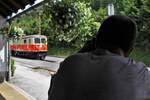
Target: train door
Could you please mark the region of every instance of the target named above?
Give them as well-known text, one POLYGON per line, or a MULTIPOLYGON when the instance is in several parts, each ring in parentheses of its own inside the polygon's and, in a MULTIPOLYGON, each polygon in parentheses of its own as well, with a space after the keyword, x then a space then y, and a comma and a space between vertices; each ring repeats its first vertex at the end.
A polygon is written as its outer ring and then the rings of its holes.
POLYGON ((33 45, 32 45, 34 40, 32 39, 34 38, 30 37, 28 39, 28 51, 31 52, 34 50, 33 45))

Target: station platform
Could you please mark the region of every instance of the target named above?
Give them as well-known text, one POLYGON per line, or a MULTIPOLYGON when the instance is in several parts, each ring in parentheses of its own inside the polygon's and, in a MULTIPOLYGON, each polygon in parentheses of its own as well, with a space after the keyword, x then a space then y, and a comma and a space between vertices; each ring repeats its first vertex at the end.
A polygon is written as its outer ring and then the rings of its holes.
POLYGON ((37 100, 31 96, 19 88, 7 82, 2 82, 4 83, 0 83, 0 100, 37 100))

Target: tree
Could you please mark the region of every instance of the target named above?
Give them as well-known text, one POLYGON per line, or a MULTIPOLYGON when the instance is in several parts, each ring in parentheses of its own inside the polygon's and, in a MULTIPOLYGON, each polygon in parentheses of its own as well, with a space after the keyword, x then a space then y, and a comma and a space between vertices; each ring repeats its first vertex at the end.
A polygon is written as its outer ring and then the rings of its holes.
POLYGON ((149 43, 150 45, 148 37, 150 37, 150 31, 149 33, 150 26, 149 28, 150 21, 149 23, 150 18, 149 14, 150 14, 149 12, 150 8, 148 0, 116 0, 115 7, 116 5, 117 14, 125 15, 129 16, 135 20, 137 24, 138 30, 137 38, 136 43, 136 47, 141 48, 145 48, 145 50, 149 50, 150 46, 149 43))
POLYGON ((145 0, 145 2, 144 0, 140 11, 139 22, 140 20, 139 26, 140 26, 138 38, 139 38, 138 41, 137 40, 139 46, 145 48, 146 51, 149 51, 150 49, 150 30, 149 32, 150 28, 150 4, 149 0, 145 0))
POLYGON ((75 2, 71 2, 59 1, 55 2, 49 1, 47 5, 45 5, 45 11, 46 16, 50 16, 49 17, 47 17, 51 19, 51 23, 49 25, 52 31, 50 34, 50 40, 55 42, 59 44, 60 43, 64 45, 66 45, 78 47, 82 46, 84 42, 91 38, 92 38, 93 35, 96 34, 97 29, 99 26, 99 24, 95 22, 95 19, 93 15, 92 14, 92 10, 86 2, 79 2, 81 1, 75 2))
POLYGON ((104 15, 102 13, 106 10, 99 10, 97 14, 97 12, 92 10, 90 5, 91 1, 92 0, 76 0, 78 1, 70 0, 61 0, 63 1, 57 0, 47 0, 45 4, 43 6, 39 7, 33 11, 31 11, 24 15, 16 19, 13 23, 11 32, 15 33, 20 34, 19 32, 15 32, 14 28, 17 27, 17 28, 21 28, 24 32, 25 34, 30 35, 35 34, 39 34, 39 30, 41 31, 40 35, 41 34, 47 35, 49 40, 49 45, 62 46, 68 46, 81 47, 85 41, 92 38, 93 35, 95 35, 100 25, 100 23, 104 17, 98 17, 97 18, 98 14, 104 15))
POLYGON ((115 5, 115 7, 116 13, 120 15, 120 14, 123 15, 138 15, 136 13, 138 12, 135 10, 138 10, 135 5, 135 2, 133 2, 137 0, 116 0, 115 5))

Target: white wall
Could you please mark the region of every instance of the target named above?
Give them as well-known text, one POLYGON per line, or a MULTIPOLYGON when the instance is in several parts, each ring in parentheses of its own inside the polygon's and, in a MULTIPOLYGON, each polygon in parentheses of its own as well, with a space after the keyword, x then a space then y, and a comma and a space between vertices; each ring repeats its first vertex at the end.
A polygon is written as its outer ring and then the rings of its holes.
MULTIPOLYGON (((8 72, 9 69, 8 64, 8 60, 9 62, 8 57, 9 59, 8 54, 8 44, 6 38, 7 37, 4 37, 3 33, 0 32, 0 83, 4 81, 4 79, 6 76, 6 74, 4 73, 8 72)), ((7 19, 4 19, 1 15, 0 18, 0 29, 5 28, 3 27, 8 27, 9 24, 8 23, 6 20, 7 19)))
POLYGON ((1 16, 0 17, 0 29, 4 27, 8 26, 8 21, 7 23, 6 19, 1 16))

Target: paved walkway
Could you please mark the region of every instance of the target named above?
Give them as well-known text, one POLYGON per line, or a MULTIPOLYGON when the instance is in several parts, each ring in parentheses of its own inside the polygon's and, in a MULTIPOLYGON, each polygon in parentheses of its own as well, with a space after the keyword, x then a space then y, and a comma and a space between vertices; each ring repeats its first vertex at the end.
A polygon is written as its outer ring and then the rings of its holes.
POLYGON ((39 72, 33 71, 33 69, 29 68, 19 64, 20 63, 16 63, 16 69, 14 77, 10 80, 10 84, 11 83, 18 87, 22 89, 30 95, 31 95, 37 100, 47 100, 48 96, 49 95, 47 95, 50 83, 51 76, 47 74, 47 75, 40 74, 39 72))

